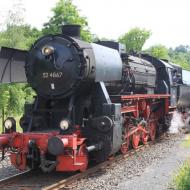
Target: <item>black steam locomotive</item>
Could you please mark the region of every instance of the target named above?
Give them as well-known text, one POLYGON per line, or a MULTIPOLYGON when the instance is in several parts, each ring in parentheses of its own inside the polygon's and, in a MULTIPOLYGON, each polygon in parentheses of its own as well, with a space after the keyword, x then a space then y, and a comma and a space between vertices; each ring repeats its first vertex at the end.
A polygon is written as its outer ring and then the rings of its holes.
POLYGON ((26 103, 24 114, 20 121, 24 133, 17 133, 14 126, 15 124, 9 117, 4 123, 6 134, 0 135, 0 147, 4 150, 9 147, 12 164, 22 170, 29 166, 31 168, 40 167, 43 171, 48 172, 56 169, 56 171, 72 171, 79 170, 83 171, 87 168, 88 162, 92 160, 98 162, 104 161, 111 155, 120 151, 125 154, 130 146, 137 148, 141 140, 145 145, 149 138, 154 141, 157 129, 161 126, 164 127, 165 117, 175 107, 180 94, 187 86, 183 85, 182 78, 182 69, 178 66, 172 64, 165 60, 160 60, 145 54, 138 54, 130 55, 126 53, 123 45, 116 42, 106 41, 101 41, 94 43, 89 43, 85 42, 80 39, 80 26, 67 25, 62 27, 62 34, 45 36, 36 41, 28 52, 9 48, 1 48, 0 55, 0 69, 1 83, 18 82, 28 82, 35 91, 37 95, 33 104, 26 103), (181 86, 185 86, 183 90, 181 86))

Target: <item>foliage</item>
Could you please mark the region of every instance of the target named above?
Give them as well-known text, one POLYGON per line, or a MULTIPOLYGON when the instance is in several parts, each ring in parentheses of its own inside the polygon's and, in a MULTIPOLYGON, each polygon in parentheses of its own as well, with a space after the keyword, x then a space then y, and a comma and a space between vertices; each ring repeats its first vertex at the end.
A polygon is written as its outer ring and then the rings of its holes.
POLYGON ((119 41, 124 44, 125 44, 127 52, 140 51, 141 51, 143 46, 148 38, 151 36, 151 32, 147 30, 138 28, 138 27, 131 29, 130 31, 119 38, 119 41))
POLYGON ((183 69, 190 70, 190 47, 188 46, 180 45, 174 49, 170 48, 169 49, 164 46, 165 45, 157 44, 159 45, 155 45, 144 51, 145 52, 150 54, 155 57, 162 59, 166 59, 176 64, 180 65, 183 69))
POLYGON ((11 115, 21 115, 23 112, 23 110, 25 102, 32 102, 34 97, 35 93, 31 88, 29 85, 23 84, 10 84, 12 85, 8 85, 8 97, 7 108, 5 113, 10 116, 11 115))
POLYGON ((169 55, 172 61, 173 62, 181 66, 185 69, 190 70, 190 51, 189 46, 185 46, 181 45, 179 46, 174 49, 170 48, 169 51, 169 55))
POLYGON ((18 115, 22 114, 25 101, 25 95, 24 91, 25 85, 23 84, 11 84, 13 85, 9 85, 9 94, 10 98, 9 99, 7 113, 6 115, 18 115))
POLYGON ((25 11, 23 7, 22 2, 21 0, 16 0, 12 8, 8 13, 6 19, 5 18, 6 22, 4 24, 4 28, 1 32, 0 30, 0 46, 4 46, 12 48, 25 49, 29 49, 32 44, 41 34, 42 33, 35 28, 32 28, 30 25, 24 24, 24 11, 25 11))
POLYGON ((183 46, 185 45, 180 45, 176 47, 175 50, 177 52, 179 52, 186 53, 190 51, 190 46, 188 45, 183 46))
MULTIPOLYGON (((18 9, 18 12, 17 10, 17 9, 21 7, 18 7, 8 13, 6 26, 4 30, 0 32, 0 46, 3 46, 12 48, 25 49, 29 49, 29 48, 34 41, 39 37, 41 33, 36 29, 28 25, 22 23, 23 21, 22 17, 18 9)), ((0 86, 0 108, 4 108, 5 110, 5 114, 10 116, 11 115, 19 115, 23 112, 23 108, 25 101, 26 100, 30 102, 34 93, 31 88, 29 89, 28 85, 24 84, 4 84, 0 86)), ((2 110, 0 109, 0 114, 2 110)))
POLYGON ((146 51, 148 52, 153 56, 157 58, 166 59, 170 58, 169 57, 168 52, 168 50, 164 45, 158 44, 159 45, 155 45, 151 47, 147 50, 146 51))
POLYGON ((41 34, 36 28, 30 28, 32 27, 28 25, 24 25, 24 24, 19 26, 17 25, 12 25, 8 24, 6 30, 1 32, 0 33, 0 46, 4 46, 14 48, 24 49, 25 50, 30 48, 30 47, 34 42, 41 34))
POLYGON ((89 33, 88 23, 86 17, 80 16, 79 11, 75 5, 74 6, 72 0, 59 0, 59 1, 53 9, 52 8, 53 15, 48 22, 44 24, 44 26, 43 31, 42 29, 43 34, 52 34, 61 33, 61 25, 68 24, 77 24, 81 25, 81 35, 82 39, 86 41, 90 41, 92 40, 92 36, 90 32, 89 33))
MULTIPOLYGON (((25 102, 32 102, 34 97, 35 93, 30 86, 25 84, 21 84, 17 83, 19 84, 4 84, 0 86, 0 108, 3 108, 4 108, 6 117, 7 116, 17 116, 22 114, 25 102)), ((2 110, 0 109, 0 116, 2 110)))
POLYGON ((34 96, 36 96, 36 94, 34 90, 29 86, 29 84, 25 85, 23 89, 25 94, 25 102, 30 103, 32 103, 34 99, 34 96))
POLYGON ((178 190, 189 190, 190 188, 190 165, 189 161, 186 161, 178 172, 174 178, 173 182, 174 180, 175 189, 178 190))
POLYGON ((10 97, 9 90, 9 86, 7 85, 1 85, 0 88, 0 114, 3 114, 1 113, 2 109, 3 107, 5 111, 7 111, 9 99, 10 97))
POLYGON ((182 146, 185 148, 190 148, 190 134, 188 134, 185 138, 182 143, 182 146))

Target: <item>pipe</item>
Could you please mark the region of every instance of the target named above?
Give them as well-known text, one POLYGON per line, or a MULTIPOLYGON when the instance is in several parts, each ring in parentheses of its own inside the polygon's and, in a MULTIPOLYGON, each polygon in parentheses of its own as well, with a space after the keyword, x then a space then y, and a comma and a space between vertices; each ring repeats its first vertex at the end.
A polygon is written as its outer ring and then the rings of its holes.
POLYGON ((92 145, 87 147, 87 150, 88 152, 100 150, 102 149, 102 142, 101 142, 98 144, 92 145))
POLYGON ((87 146, 87 151, 90 152, 91 152, 97 149, 95 145, 93 145, 88 147, 87 146))

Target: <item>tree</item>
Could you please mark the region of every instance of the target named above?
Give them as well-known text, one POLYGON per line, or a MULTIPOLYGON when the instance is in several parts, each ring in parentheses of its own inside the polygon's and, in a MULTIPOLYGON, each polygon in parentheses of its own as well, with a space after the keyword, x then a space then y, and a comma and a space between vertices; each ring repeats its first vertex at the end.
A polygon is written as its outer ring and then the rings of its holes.
POLYGON ((34 42, 41 34, 36 28, 31 28, 31 26, 29 25, 24 24, 19 26, 14 24, 12 25, 8 24, 6 30, 0 32, 0 46, 4 46, 12 48, 17 48, 21 49, 28 50, 30 47, 34 42))
POLYGON ((42 33, 35 28, 32 28, 31 26, 24 23, 24 16, 25 10, 23 7, 22 0, 16 0, 13 5, 12 9, 8 11, 2 31, 0 31, 0 46, 4 46, 12 48, 25 49, 29 49, 32 44, 41 34, 42 33))
POLYGON ((179 52, 186 53, 190 51, 190 46, 186 45, 180 45, 176 47, 175 50, 177 52, 179 52))
POLYGON ((182 45, 178 46, 174 49, 171 48, 167 49, 164 45, 158 44, 159 45, 155 45, 144 51, 150 54, 155 57, 159 58, 160 59, 167 59, 172 62, 179 65, 184 69, 190 70, 190 53, 188 49, 189 48, 188 46, 184 46, 182 45))
POLYGON ((177 54, 171 58, 173 62, 181 66, 183 69, 190 70, 190 60, 189 62, 187 58, 183 53, 179 53, 177 54))
POLYGON ((187 45, 180 45, 175 48, 174 49, 172 48, 169 49, 169 55, 171 59, 174 63, 178 64, 184 68, 182 69, 185 69, 190 70, 190 47, 187 45))
POLYGON ((9 85, 9 97, 10 95, 8 102, 7 111, 6 111, 8 115, 20 115, 22 114, 25 101, 25 91, 24 93, 25 84, 11 84, 13 85, 9 85))
POLYGON ((147 50, 146 51, 150 53, 152 56, 162 59, 169 59, 168 50, 164 45, 158 44, 159 45, 155 45, 151 47, 147 50))
POLYGON ((7 112, 8 104, 10 96, 9 91, 9 86, 7 85, 1 85, 0 88, 0 114, 2 114, 2 109, 6 110, 4 111, 7 112))
MULTIPOLYGON (((24 10, 21 8, 19 3, 19 7, 15 6, 13 10, 9 11, 5 25, 4 29, 0 33, 0 46, 3 46, 12 48, 25 49, 29 49, 30 45, 37 39, 40 34, 40 33, 37 29, 33 28, 30 27, 30 26, 23 23, 22 15, 20 11, 24 10)), ((4 84, 0 86, 0 108, 5 108, 5 114, 10 116, 11 115, 19 115, 22 113, 25 101, 26 100, 30 100, 32 95, 33 95, 33 91, 31 89, 29 94, 28 86, 25 85, 27 84, 4 84)))
POLYGON ((147 39, 151 36, 151 32, 147 30, 138 28, 138 27, 131 29, 130 31, 120 37, 119 40, 121 43, 125 44, 127 52, 137 51, 141 51, 143 46, 147 39))
POLYGON ((42 29, 43 34, 52 34, 61 33, 61 25, 68 24, 77 24, 81 25, 81 35, 82 39, 86 41, 90 41, 92 40, 92 36, 90 32, 89 33, 88 23, 86 17, 84 17, 80 16, 79 12, 76 6, 74 5, 73 4, 72 0, 59 0, 59 1, 53 9, 52 8, 53 15, 49 20, 48 22, 44 24, 44 26, 43 31, 42 29))

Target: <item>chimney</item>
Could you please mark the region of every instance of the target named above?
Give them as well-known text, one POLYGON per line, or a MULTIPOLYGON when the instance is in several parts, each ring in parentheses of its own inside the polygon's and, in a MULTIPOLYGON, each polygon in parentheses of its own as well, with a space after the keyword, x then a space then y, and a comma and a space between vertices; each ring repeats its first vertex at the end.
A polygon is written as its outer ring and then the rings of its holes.
POLYGON ((80 32, 81 26, 79 25, 63 25, 62 28, 62 34, 72 37, 80 39, 80 32))

